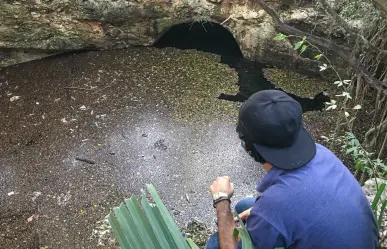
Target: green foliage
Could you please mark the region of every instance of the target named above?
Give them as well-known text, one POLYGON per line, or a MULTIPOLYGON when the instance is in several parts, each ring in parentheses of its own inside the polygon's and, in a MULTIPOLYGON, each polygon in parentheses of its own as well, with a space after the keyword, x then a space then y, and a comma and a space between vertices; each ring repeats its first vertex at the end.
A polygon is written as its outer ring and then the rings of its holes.
POLYGON ((378 188, 375 196, 371 206, 373 211, 374 211, 375 215, 376 215, 377 206, 383 192, 386 186, 386 184, 382 183, 384 184, 381 184, 378 188))
POLYGON ((294 50, 298 50, 302 45, 304 41, 300 41, 296 43, 294 47, 294 50))
POLYGON ((287 38, 287 36, 281 33, 278 33, 274 38, 274 40, 278 41, 283 40, 286 38, 287 38))
POLYGON ((378 229, 381 229, 382 222, 383 220, 383 216, 386 208, 387 202, 387 200, 383 200, 385 201, 382 201, 382 205, 380 209, 380 213, 378 218, 377 221, 377 225, 378 229))
POLYGON ((252 242, 248 232, 244 224, 238 215, 237 214, 238 221, 239 219, 239 224, 241 224, 241 227, 239 228, 234 229, 234 234, 233 232, 234 237, 237 237, 239 235, 241 236, 242 244, 242 249, 255 249, 255 248, 252 242))
POLYGON ((308 47, 307 45, 302 45, 300 52, 301 53, 305 52, 308 47))
MULTIPOLYGON (((365 176, 385 178, 387 174, 387 166, 378 158, 374 154, 369 152, 364 149, 359 141, 352 132, 347 132, 345 137, 336 137, 336 134, 333 134, 329 137, 321 136, 324 140, 332 142, 337 144, 341 144, 347 155, 351 155, 355 163, 355 170, 356 168, 355 177, 359 171, 361 174, 360 184, 363 184, 365 176)), ((354 107, 350 108, 346 106, 347 101, 352 100, 352 97, 349 90, 351 86, 352 80, 342 80, 339 73, 335 69, 330 61, 317 46, 310 43, 305 36, 301 38, 300 36, 290 36, 302 39, 295 44, 294 49, 299 50, 302 54, 310 46, 320 53, 313 57, 317 60, 324 59, 325 63, 319 65, 320 71, 324 71, 330 68, 335 72, 339 80, 334 82, 335 85, 344 89, 343 93, 335 96, 338 97, 342 97, 343 101, 342 107, 337 109, 344 111, 344 116, 347 122, 351 123, 354 119, 349 120, 348 118, 350 115, 348 111, 352 110, 356 111, 362 109, 361 105, 355 103, 354 107)), ((372 209, 375 215, 378 229, 381 229, 384 212, 387 206, 387 200, 381 200, 381 196, 387 184, 382 184, 378 187, 377 192, 372 204, 372 209), (381 205, 380 209, 377 208, 380 200, 381 205)), ((326 110, 334 110, 339 106, 336 100, 331 99, 331 101, 324 103, 328 106, 326 110)), ((349 3, 357 10, 360 10, 359 0, 355 0, 349 3)), ((341 117, 339 114, 337 123, 340 124, 341 117)), ((286 36, 279 33, 276 37, 286 36)), ((387 237, 384 236, 380 243, 387 237)), ((278 41, 282 39, 274 39, 278 41)), ((350 0, 344 0, 347 2, 350 0)))
POLYGON ((152 198, 155 203, 149 203, 144 192, 142 195, 141 201, 142 209, 135 195, 124 201, 120 206, 113 209, 108 218, 114 233, 121 248, 124 249, 139 249, 137 248, 152 249, 166 248, 177 249, 200 249, 191 239, 185 239, 178 228, 156 191, 153 185, 147 185, 147 189, 152 198))
MULTIPOLYGON (((387 200, 382 200, 381 197, 383 192, 384 192, 386 185, 387 184, 383 183, 378 186, 377 191, 372 203, 371 207, 374 214, 377 222, 377 226, 378 230, 381 230, 382 229, 382 225, 383 217, 387 204, 387 200), (381 204, 381 206, 378 210, 378 206, 380 202, 381 204)), ((381 242, 380 241, 379 248, 382 248, 381 242)))
MULTIPOLYGON (((121 203, 119 207, 114 208, 108 217, 109 222, 120 246, 123 249, 157 249, 161 248, 166 249, 200 249, 191 239, 185 239, 178 228, 159 196, 153 185, 147 185, 147 189, 155 204, 149 202, 143 191, 141 201, 142 208, 135 195, 121 203)), ((241 234, 242 246, 243 249, 255 249, 247 230, 240 218, 237 216, 242 226, 234 230, 234 238, 241 234)))
POLYGON ((362 172, 367 172, 370 177, 385 177, 387 172, 387 166, 378 158, 375 159, 374 153, 367 152, 361 145, 358 139, 351 132, 347 132, 346 138, 342 147, 345 151, 345 153, 352 156, 354 160, 355 164, 355 170, 362 172))

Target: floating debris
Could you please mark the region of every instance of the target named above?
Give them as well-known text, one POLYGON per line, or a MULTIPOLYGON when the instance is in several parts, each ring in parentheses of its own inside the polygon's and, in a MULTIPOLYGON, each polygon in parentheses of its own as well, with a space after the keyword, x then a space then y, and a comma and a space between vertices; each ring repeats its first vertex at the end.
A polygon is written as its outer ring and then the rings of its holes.
POLYGON ((57 204, 61 206, 66 206, 68 201, 70 200, 71 196, 70 191, 66 191, 68 192, 65 194, 63 193, 59 195, 61 196, 58 196, 57 200, 57 204))
POLYGON ((40 216, 38 215, 33 215, 30 217, 26 219, 28 220, 26 220, 28 223, 34 220, 35 218, 35 220, 39 219, 40 216))
POLYGON ((20 99, 21 96, 14 96, 10 98, 10 102, 13 102, 20 99))
POLYGON ((35 201, 37 197, 39 197, 42 193, 38 191, 34 191, 33 194, 32 201, 35 201))
POLYGON ((89 164, 95 164, 95 161, 89 159, 77 157, 76 156, 75 160, 85 162, 89 164))
POLYGON ((318 93, 326 91, 332 94, 337 92, 337 88, 334 84, 320 79, 314 78, 299 74, 298 73, 282 69, 270 68, 263 69, 265 77, 273 83, 276 87, 281 89, 287 92, 292 93, 298 96, 306 98, 312 98, 318 93))

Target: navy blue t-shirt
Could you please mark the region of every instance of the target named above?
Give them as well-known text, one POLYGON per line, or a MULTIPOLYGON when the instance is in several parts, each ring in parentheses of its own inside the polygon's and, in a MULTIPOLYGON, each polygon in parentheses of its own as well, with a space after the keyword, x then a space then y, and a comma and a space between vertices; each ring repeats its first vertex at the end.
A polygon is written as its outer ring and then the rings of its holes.
MULTIPOLYGON (((283 170, 276 168, 272 168, 256 188, 262 195, 256 201, 247 219, 246 226, 256 249, 271 249, 278 247, 297 249, 372 249, 377 248, 378 236, 375 219, 368 201, 362 189, 354 177, 336 156, 326 148, 317 144, 317 153, 313 160, 303 167, 295 170, 283 170)), ((240 242, 236 248, 241 248, 240 242)))

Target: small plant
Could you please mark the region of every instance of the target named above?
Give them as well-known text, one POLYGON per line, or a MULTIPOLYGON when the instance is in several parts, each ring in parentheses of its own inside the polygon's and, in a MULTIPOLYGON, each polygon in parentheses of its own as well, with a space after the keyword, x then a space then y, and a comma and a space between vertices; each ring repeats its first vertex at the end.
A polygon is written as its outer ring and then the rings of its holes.
POLYGON ((351 155, 354 160, 355 166, 355 176, 357 176, 361 173, 360 183, 363 184, 366 179, 366 176, 371 177, 379 177, 384 178, 386 177, 387 167, 379 158, 374 159, 375 156, 374 153, 367 152, 362 146, 357 138, 350 132, 346 132, 346 139, 344 144, 342 147, 345 151, 346 154, 351 155))
MULTIPOLYGON (((387 205, 387 200, 382 200, 381 197, 383 192, 384 192, 386 186, 385 182, 379 186, 377 188, 376 194, 373 200, 371 207, 376 219, 378 231, 382 231, 382 225, 384 213, 387 205), (379 203, 381 204, 380 208, 378 207, 379 203)), ((385 240, 387 237, 383 234, 381 234, 381 237, 379 241, 379 248, 383 248, 383 244, 385 240)))
POLYGON ((158 249, 162 248, 195 249, 200 249, 191 239, 184 238, 156 191, 153 185, 147 185, 147 189, 155 203, 149 203, 144 192, 142 193, 141 206, 138 200, 134 195, 130 198, 125 200, 120 206, 113 209, 108 218, 114 233, 121 248, 124 249, 158 249))
MULTIPOLYGON (((138 200, 134 195, 128 199, 121 203, 119 207, 115 207, 108 217, 109 222, 120 246, 123 249, 168 249, 172 248, 181 249, 200 249, 190 238, 184 238, 173 219, 158 194, 154 186, 150 184, 147 189, 152 198, 155 203, 150 203, 146 197, 145 191, 142 193, 141 206, 138 200)), ((241 227, 234 230, 234 236, 241 235, 242 245, 242 249, 255 249, 253 244, 246 228, 238 217, 240 221, 241 227)))
MULTIPOLYGON (((300 40, 294 44, 294 50, 297 50, 301 54, 305 52, 310 47, 314 49, 317 53, 314 57, 314 59, 320 62, 319 71, 324 71, 330 69, 334 72, 338 79, 334 83, 337 87, 342 89, 342 93, 335 96, 339 97, 343 100, 340 108, 338 109, 342 111, 342 115, 339 115, 336 130, 341 126, 341 119, 343 118, 349 125, 353 123, 355 119, 355 117, 350 118, 351 114, 349 113, 352 111, 356 112, 362 108, 361 105, 357 104, 351 108, 348 107, 348 101, 353 99, 350 93, 351 87, 351 80, 343 80, 340 75, 331 62, 327 56, 319 48, 308 41, 306 36, 284 35, 286 34, 278 33, 274 38, 274 40, 279 41, 283 40, 287 38, 296 38, 300 40)), ((326 102, 327 110, 335 110, 338 106, 338 101, 332 99, 331 102, 326 102)))

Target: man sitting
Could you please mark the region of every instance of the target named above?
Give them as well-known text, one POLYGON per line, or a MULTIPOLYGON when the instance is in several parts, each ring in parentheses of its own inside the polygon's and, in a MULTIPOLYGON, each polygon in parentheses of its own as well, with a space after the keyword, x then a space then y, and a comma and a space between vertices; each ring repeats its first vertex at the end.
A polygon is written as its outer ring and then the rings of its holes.
MULTIPOLYGON (((241 106, 239 116, 237 131, 245 149, 254 159, 262 164, 267 173, 256 189, 262 194, 256 200, 251 198, 245 199, 236 205, 236 210, 244 221, 255 248, 264 249, 272 249, 278 247, 298 249, 343 249, 347 248, 370 249, 377 248, 378 238, 378 233, 374 216, 370 206, 359 184, 349 171, 333 153, 321 145, 315 144, 310 135, 304 128, 302 124, 302 109, 299 103, 283 92, 274 90, 259 92, 253 95, 241 106)), ((227 249, 242 248, 241 242, 237 241, 233 236, 233 231, 236 225, 231 212, 230 201, 234 188, 228 177, 218 177, 210 187, 218 219, 218 232, 211 237, 206 246, 207 249, 227 249)))

